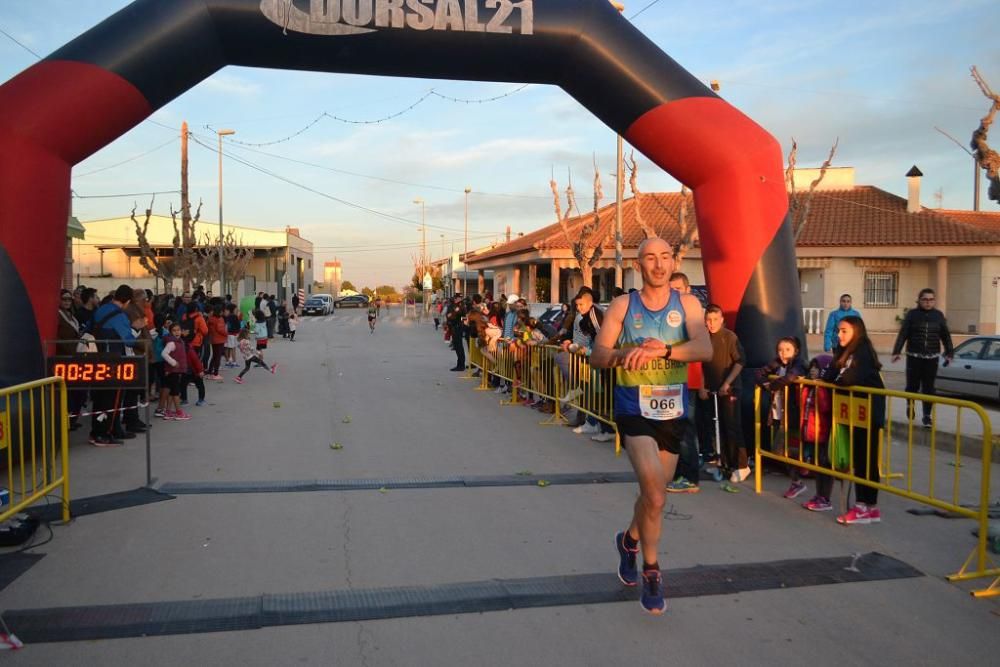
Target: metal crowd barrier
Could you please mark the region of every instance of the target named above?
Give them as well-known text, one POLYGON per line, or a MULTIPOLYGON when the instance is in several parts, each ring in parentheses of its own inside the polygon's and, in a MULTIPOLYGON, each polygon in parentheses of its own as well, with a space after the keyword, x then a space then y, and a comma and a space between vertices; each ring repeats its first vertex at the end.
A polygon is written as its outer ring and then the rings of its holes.
POLYGON ((70 479, 67 393, 64 381, 56 376, 0 389, 0 456, 6 464, 0 483, 8 488, 11 503, 0 511, 0 522, 4 521, 61 488, 62 521, 70 521, 70 479))
MULTIPOLYGON (((481 347, 476 339, 471 339, 469 349, 470 378, 472 366, 480 370, 480 385, 477 390, 490 390, 490 375, 508 382, 512 387, 510 399, 501 400, 501 405, 515 405, 527 398, 536 397, 553 402, 553 415, 539 423, 543 425, 566 424, 564 412, 567 406, 592 417, 614 428, 612 391, 613 387, 613 375, 611 370, 592 369, 586 355, 562 350, 560 347, 498 341, 492 346, 481 347)), ((616 454, 620 452, 620 438, 616 430, 616 454)))
MULTIPOLYGON (((762 492, 762 460, 768 459, 857 484, 862 484, 954 515, 974 519, 978 525, 978 543, 957 573, 946 577, 950 581, 963 581, 986 577, 997 577, 989 587, 972 592, 977 597, 1000 596, 1000 571, 988 556, 992 438, 991 422, 982 407, 972 401, 865 387, 841 387, 818 381, 798 379, 777 395, 783 417, 777 425, 763 423, 764 417, 771 413, 771 403, 762 404, 763 389, 758 386, 754 394, 756 459, 755 478, 757 494, 762 492), (805 423, 789 424, 790 407, 801 409, 802 388, 810 388, 815 397, 821 390, 827 392, 832 407, 826 443, 822 437, 824 430, 819 409, 809 412, 805 423), (965 469, 970 465, 963 462, 963 419, 966 415, 979 420, 982 453, 978 471, 965 469), (886 397, 884 426, 873 433, 872 422, 874 396, 886 397), (921 401, 932 404, 932 425, 927 429, 914 423, 921 401), (939 432, 938 427, 944 409, 954 410, 955 434, 939 432), (854 453, 858 437, 862 438, 864 470, 856 468, 862 452, 854 453), (769 428, 771 450, 762 447, 763 428, 769 428), (929 451, 923 456, 915 445, 925 446, 929 451), (893 462, 902 466, 901 472, 892 472, 893 462), (968 488, 971 480, 978 482, 978 488, 968 488), (870 470, 872 460, 877 462, 877 471, 870 470), (896 455, 898 446, 904 450, 896 455)), ((969 447, 973 438, 964 436, 964 444, 969 447)))

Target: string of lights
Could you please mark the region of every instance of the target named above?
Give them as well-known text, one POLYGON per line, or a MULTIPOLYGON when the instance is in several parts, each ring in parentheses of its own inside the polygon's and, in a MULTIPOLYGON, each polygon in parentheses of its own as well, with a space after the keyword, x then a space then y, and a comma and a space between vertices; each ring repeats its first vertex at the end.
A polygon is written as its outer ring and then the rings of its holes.
POLYGON ((151 192, 142 192, 94 195, 83 195, 73 190, 71 196, 77 199, 100 199, 127 198, 141 196, 153 196, 163 194, 179 194, 180 190, 155 191, 151 192))
MULTIPOLYGON (((325 111, 321 113, 302 128, 282 138, 264 142, 248 142, 230 138, 229 143, 237 144, 248 147, 265 147, 287 142, 303 134, 315 126, 324 119, 328 119, 347 124, 358 125, 371 125, 384 123, 399 117, 411 111, 432 97, 456 103, 473 104, 484 104, 497 101, 515 95, 528 87, 532 84, 524 84, 512 90, 502 94, 490 97, 473 99, 460 98, 446 95, 431 89, 403 109, 382 117, 371 119, 350 119, 325 111)), ((211 132, 217 132, 211 125, 207 124, 203 127, 211 132)))

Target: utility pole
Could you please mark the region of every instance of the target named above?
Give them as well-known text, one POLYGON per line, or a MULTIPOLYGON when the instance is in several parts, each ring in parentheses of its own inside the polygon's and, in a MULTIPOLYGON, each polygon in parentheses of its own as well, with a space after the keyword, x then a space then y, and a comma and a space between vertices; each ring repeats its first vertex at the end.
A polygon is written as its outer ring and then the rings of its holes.
MULTIPOLYGON (((184 121, 181 128, 181 204, 182 228, 181 247, 186 255, 189 251, 188 242, 190 235, 190 207, 188 177, 188 123, 184 121)), ((182 288, 185 292, 190 290, 190 273, 186 270, 182 270, 182 288)))
POLYGON ((229 136, 235 134, 235 131, 231 129, 222 129, 217 130, 218 138, 218 179, 219 195, 218 199, 219 211, 219 235, 218 244, 220 280, 219 292, 218 296, 223 296, 226 292, 224 282, 223 234, 223 145, 222 140, 223 136, 229 136))
POLYGON ((468 246, 468 210, 469 195, 472 191, 472 188, 467 186, 464 191, 465 195, 464 238, 464 254, 462 263, 463 279, 463 297, 468 297, 467 272, 468 246))
MULTIPOLYGON (((623 162, 623 137, 618 134, 617 139, 616 194, 616 221, 615 244, 615 286, 624 290, 623 279, 623 207, 624 185, 623 162)), ((632 205, 639 206, 637 198, 632 205)))
MULTIPOLYGON (((616 195, 616 221, 615 244, 615 285, 620 289, 624 289, 623 280, 623 207, 624 185, 623 162, 623 137, 618 133, 617 138, 616 195)), ((614 7, 622 14, 626 8, 623 3, 611 0, 614 7)), ((639 201, 635 199, 633 205, 638 207, 639 201)))
POLYGON ((934 129, 949 139, 961 148, 965 152, 972 157, 973 161, 974 173, 973 189, 974 197, 974 211, 980 211, 980 185, 981 181, 978 162, 974 153, 967 148, 959 141, 943 130, 935 126, 934 129))

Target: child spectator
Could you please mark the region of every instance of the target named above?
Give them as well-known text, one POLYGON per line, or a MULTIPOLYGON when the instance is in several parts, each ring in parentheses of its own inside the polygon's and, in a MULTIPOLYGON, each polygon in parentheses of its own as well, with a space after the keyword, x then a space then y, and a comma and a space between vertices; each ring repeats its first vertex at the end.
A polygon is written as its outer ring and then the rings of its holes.
MULTIPOLYGON (((203 406, 205 403, 204 366, 196 350, 190 345, 186 343, 186 352, 188 362, 186 376, 181 380, 180 391, 180 406, 188 405, 187 394, 187 386, 192 383, 196 386, 198 393, 198 399, 195 406, 203 406)), ((188 333, 182 328, 186 340, 188 333)))
POLYGON ((236 304, 230 303, 225 306, 225 317, 227 332, 227 336, 225 346, 226 367, 233 368, 238 366, 236 358, 236 354, 238 345, 237 341, 237 337, 241 330, 241 324, 240 319, 236 311, 236 304))
POLYGON ((749 461, 743 439, 740 412, 739 395, 741 387, 740 374, 745 365, 743 348, 735 333, 725 328, 722 310, 718 305, 710 304, 706 309, 705 320, 713 348, 712 361, 702 362, 703 385, 698 394, 698 410, 704 410, 707 415, 718 414, 721 441, 722 465, 733 483, 743 482, 750 474, 749 461))
POLYGON ((162 353, 165 345, 165 337, 170 333, 165 331, 166 317, 163 313, 157 313, 154 317, 154 325, 150 332, 152 340, 152 359, 150 365, 150 374, 159 398, 158 405, 153 416, 163 417, 169 392, 166 386, 162 353))
MULTIPOLYGON (((861 318, 849 315, 839 321, 837 331, 838 346, 834 350, 834 362, 828 370, 826 379, 840 386, 885 388, 880 375, 881 365, 861 318)), ((849 440, 852 451, 852 469, 855 476, 874 482, 879 481, 878 442, 878 431, 884 426, 885 408, 885 397, 880 395, 867 396, 862 392, 854 391, 853 399, 870 399, 869 428, 855 425, 849 440)), ((855 485, 856 504, 852 509, 837 518, 838 522, 845 525, 874 523, 881 520, 880 511, 877 507, 878 490, 861 483, 855 485)))
MULTIPOLYGON (((234 380, 237 384, 244 384, 243 377, 250 369, 255 364, 274 374, 278 368, 276 364, 270 367, 263 361, 261 349, 256 348, 255 344, 251 342, 251 336, 256 337, 256 332, 252 334, 249 328, 242 329, 238 337, 240 351, 245 361, 245 367, 234 380)), ((265 340, 266 338, 266 328, 265 330, 265 340)))
POLYGON ((225 345, 227 339, 228 333, 227 325, 222 313, 222 308, 219 304, 212 307, 212 311, 207 323, 209 332, 209 338, 211 346, 211 359, 206 377, 218 381, 224 380, 219 374, 219 370, 223 357, 225 345))
MULTIPOLYGON (((765 366, 757 371, 756 382, 769 394, 767 422, 771 436, 771 451, 776 452, 781 450, 784 456, 795 456, 789 451, 802 445, 798 432, 799 422, 799 405, 794 387, 788 387, 793 381, 805 374, 805 369, 799 357, 800 351, 800 343, 797 337, 784 337, 779 340, 776 346, 776 357, 765 366)), ((806 490, 806 485, 802 482, 798 467, 793 465, 788 468, 792 483, 783 496, 788 499, 796 498, 806 490)))
POLYGON ((287 318, 288 334, 289 341, 294 341, 298 323, 298 316, 295 310, 289 310, 287 318))
POLYGON ((182 331, 179 323, 174 322, 170 324, 169 332, 165 337, 165 344, 161 356, 166 365, 164 369, 166 384, 165 388, 168 394, 163 417, 167 420, 189 420, 191 416, 181 409, 179 402, 181 383, 186 381, 188 366, 187 346, 182 337, 182 331))
MULTIPOLYGON (((828 446, 832 417, 832 400, 830 388, 802 385, 800 392, 800 430, 802 442, 806 445, 811 445, 814 452, 818 453, 818 465, 831 469, 828 446)), ((803 508, 813 511, 832 511, 832 505, 830 500, 833 487, 833 477, 820 473, 815 473, 816 492, 813 498, 803 504, 803 508)), ((810 362, 807 373, 809 380, 817 380, 827 369, 833 360, 832 356, 825 354, 817 357, 810 362)))
POLYGON ((268 331, 266 322, 267 320, 265 312, 261 309, 257 309, 253 314, 256 322, 254 326, 255 328, 256 349, 259 354, 259 358, 263 360, 264 354, 268 344, 268 331))

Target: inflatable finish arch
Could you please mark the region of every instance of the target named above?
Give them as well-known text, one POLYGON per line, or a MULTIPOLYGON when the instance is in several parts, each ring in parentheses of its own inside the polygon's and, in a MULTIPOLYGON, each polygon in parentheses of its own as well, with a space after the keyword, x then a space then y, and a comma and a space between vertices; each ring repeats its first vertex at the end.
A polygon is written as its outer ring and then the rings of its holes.
POLYGON ((54 337, 59 283, 63 268, 71 168, 225 65, 415 77, 552 84, 560 86, 615 131, 694 192, 707 279, 713 296, 744 341, 751 367, 769 359, 777 336, 801 332, 798 285, 779 145, 768 133, 712 92, 654 45, 604 0, 142 0, 138 0, 0 87, 0 273, 0 387, 43 375, 41 340, 54 337))

